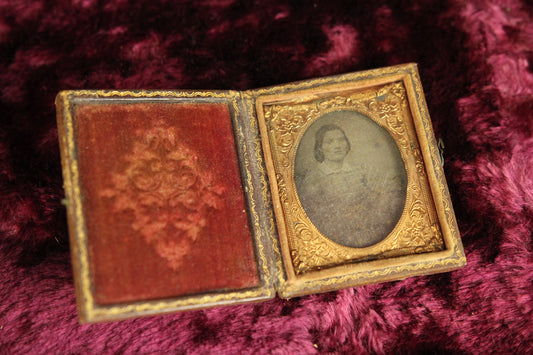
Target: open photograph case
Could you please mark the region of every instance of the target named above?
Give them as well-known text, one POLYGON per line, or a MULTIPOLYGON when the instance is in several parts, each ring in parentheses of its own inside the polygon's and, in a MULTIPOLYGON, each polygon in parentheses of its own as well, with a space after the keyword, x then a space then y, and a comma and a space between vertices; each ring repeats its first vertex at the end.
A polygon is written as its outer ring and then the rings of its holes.
POLYGON ((466 263, 437 147, 416 66, 409 64, 246 91, 61 91, 56 101, 71 249, 80 321, 93 322, 270 299, 278 295, 285 298, 457 269, 466 263))

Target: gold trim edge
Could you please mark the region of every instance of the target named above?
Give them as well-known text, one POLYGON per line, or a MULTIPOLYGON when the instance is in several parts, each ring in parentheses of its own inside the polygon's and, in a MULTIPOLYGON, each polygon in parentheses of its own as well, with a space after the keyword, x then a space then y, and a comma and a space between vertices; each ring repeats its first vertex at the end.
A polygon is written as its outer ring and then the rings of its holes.
POLYGON ((427 106, 419 74, 415 65, 409 72, 411 81, 416 95, 415 100, 417 104, 418 112, 422 118, 422 122, 424 126, 424 133, 429 143, 428 145, 432 148, 431 153, 431 166, 436 179, 437 185, 440 195, 438 201, 443 205, 447 223, 444 224, 445 229, 450 233, 451 244, 449 247, 454 251, 454 255, 458 257, 460 261, 459 267, 465 266, 467 262, 463 247, 461 238, 450 194, 440 156, 437 150, 437 144, 427 106))
MULTIPOLYGON (((60 138, 65 194, 67 205, 67 212, 71 242, 71 257, 73 262, 76 293, 80 319, 81 323, 120 319, 159 313, 166 313, 199 308, 203 308, 226 304, 238 304, 273 298, 276 291, 271 287, 268 272, 266 258, 262 250, 263 245, 261 240, 254 230, 253 238, 256 242, 255 251, 259 252, 264 275, 260 273, 260 284, 251 290, 226 292, 206 292, 200 297, 196 295, 185 296, 156 301, 144 301, 128 304, 108 306, 99 305, 94 301, 91 282, 87 241, 86 223, 83 213, 83 207, 81 195, 79 170, 76 152, 77 148, 74 135, 74 120, 72 103, 77 99, 84 97, 98 98, 127 97, 161 97, 184 98, 222 98, 227 100, 228 107, 236 98, 237 91, 216 92, 212 91, 206 92, 199 91, 181 92, 162 91, 92 90, 70 90, 61 92, 57 95, 56 102, 58 113, 59 132, 64 132, 60 138)), ((253 209, 254 221, 258 213, 253 209)), ((232 113, 232 123, 236 120, 232 113)), ((252 197, 246 194, 248 199, 252 197)), ((253 190, 253 186, 248 187, 253 190)))
POLYGON ((262 147, 259 129, 256 112, 254 108, 254 97, 248 91, 240 92, 242 103, 246 112, 246 116, 240 117, 250 130, 253 137, 253 143, 254 159, 252 159, 259 173, 259 179, 261 186, 261 202, 264 207, 264 213, 266 219, 263 221, 263 225, 270 249, 274 253, 273 257, 268 258, 269 266, 272 270, 274 286, 275 290, 286 283, 286 279, 281 259, 281 252, 277 235, 271 196, 269 187, 268 176, 263 155, 262 147))
MULTIPOLYGON (((424 138, 431 143, 435 140, 417 69, 414 63, 334 76, 246 91, 196 91, 150 90, 72 90, 60 92, 57 97, 59 131, 66 133, 60 136, 65 191, 68 207, 69 225, 70 235, 74 270, 81 278, 75 277, 77 299, 81 320, 91 322, 103 320, 112 320, 159 313, 165 313, 223 305, 245 303, 274 297, 276 288, 281 297, 289 297, 384 281, 389 281, 431 273, 450 271, 464 266, 466 261, 448 188, 446 184, 443 170, 432 149, 429 153, 428 169, 433 171, 440 195, 439 202, 443 205, 446 222, 440 224, 449 227, 449 236, 446 240, 446 254, 428 261, 421 261, 415 256, 410 256, 412 262, 393 265, 355 273, 345 270, 343 275, 331 276, 313 280, 289 280, 285 279, 281 247, 278 243, 273 209, 269 208, 269 221, 261 222, 255 213, 249 223, 259 232, 254 234, 255 252, 259 254, 257 259, 262 266, 261 283, 263 287, 234 292, 186 296, 169 300, 145 301, 133 304, 106 306, 96 305, 92 297, 89 273, 87 245, 79 242, 83 240, 86 244, 86 234, 80 190, 71 102, 73 98, 194 98, 215 98, 228 99, 228 105, 238 106, 232 118, 236 138, 243 147, 244 163, 240 162, 246 172, 246 183, 251 191, 245 192, 247 201, 254 199, 254 188, 250 176, 249 156, 261 174, 260 178, 262 203, 271 201, 271 191, 264 165, 261 138, 257 124, 256 102, 259 96, 285 93, 314 88, 324 84, 355 82, 399 75, 405 80, 409 78, 414 94, 415 106, 423 126, 424 138), (274 253, 273 260, 268 259, 264 253, 263 236, 261 226, 265 227, 266 237, 274 253), (248 147, 242 125, 244 119, 255 137, 248 147), (272 269, 276 277, 274 285, 270 284, 271 277, 268 270, 270 263, 276 264, 272 269), (239 103, 247 114, 240 118, 239 103), (241 103, 235 101, 240 94, 241 103)), ((257 213, 254 200, 251 208, 257 213)))
MULTIPOLYGON (((384 281, 391 281, 407 277, 449 271, 462 267, 466 262, 449 193, 441 166, 437 162, 435 153, 430 151, 431 160, 427 162, 434 168, 433 173, 438 181, 438 188, 441 193, 440 198, 434 204, 440 203, 445 210, 446 220, 450 235, 446 243, 446 255, 442 259, 423 262, 418 260, 417 256, 411 256, 412 263, 396 266, 388 266, 381 269, 342 275, 309 281, 300 280, 290 281, 284 287, 278 291, 281 297, 290 297, 317 292, 316 286, 336 285, 345 287, 354 286, 376 282, 384 276, 394 275, 384 281), (406 271, 411 273, 405 277, 402 273, 406 271), (364 277, 364 282, 352 282, 363 279, 364 277), (309 287, 314 289, 306 291, 309 287), (350 285, 344 284, 350 281, 350 285)), ((253 90, 254 95, 274 95, 286 93, 293 93, 299 89, 303 90, 326 84, 337 83, 344 83, 366 79, 376 79, 403 73, 403 82, 408 78, 413 86, 420 90, 415 90, 415 103, 418 113, 422 119, 425 137, 430 144, 435 142, 434 135, 422 91, 416 64, 408 64, 363 72, 346 74, 338 76, 316 79, 309 82, 295 83, 269 88, 253 90)), ((429 254, 444 253, 437 251, 429 254)))
POLYGON ((234 111, 232 116, 232 120, 237 141, 238 149, 242 149, 242 153, 241 157, 242 161, 239 165, 243 168, 245 176, 241 177, 249 192, 244 191, 249 209, 253 217, 253 221, 249 221, 253 223, 253 238, 256 245, 255 249, 259 254, 259 261, 261 264, 263 271, 260 275, 263 280, 265 287, 270 287, 271 279, 267 260, 264 251, 264 246, 262 242, 262 235, 260 221, 254 198, 254 189, 250 167, 249 155, 245 137, 243 130, 244 128, 239 119, 241 117, 238 105, 237 98, 234 96, 231 103, 234 111))

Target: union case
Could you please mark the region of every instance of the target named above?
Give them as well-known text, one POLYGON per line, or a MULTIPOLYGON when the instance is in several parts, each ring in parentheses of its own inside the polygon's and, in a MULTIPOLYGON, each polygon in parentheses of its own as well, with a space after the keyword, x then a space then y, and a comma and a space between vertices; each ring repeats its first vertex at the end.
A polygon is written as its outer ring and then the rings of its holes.
POLYGON ((453 270, 467 264, 416 66, 408 64, 317 79, 248 91, 65 91, 58 94, 56 101, 71 249, 80 320, 87 323, 270 299, 276 295, 285 298, 453 270))

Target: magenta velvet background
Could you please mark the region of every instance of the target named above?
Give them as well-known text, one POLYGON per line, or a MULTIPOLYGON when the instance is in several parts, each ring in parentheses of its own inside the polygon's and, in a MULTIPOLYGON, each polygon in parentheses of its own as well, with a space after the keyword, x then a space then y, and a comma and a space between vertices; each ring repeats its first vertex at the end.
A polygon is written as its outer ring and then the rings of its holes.
POLYGON ((533 5, 528 1, 510 0, 442 1, 438 0, 390 1, 252 1, 210 0, 203 1, 125 0, 21 1, 0 0, 0 267, 0 353, 288 353, 533 353, 533 137, 533 5), (96 325, 78 325, 67 235, 55 115, 54 98, 59 90, 94 88, 145 89, 249 89, 319 76, 410 62, 418 62, 436 134, 444 140, 447 176, 468 261, 466 268, 454 272, 286 300, 277 299, 260 304, 235 306, 96 325))

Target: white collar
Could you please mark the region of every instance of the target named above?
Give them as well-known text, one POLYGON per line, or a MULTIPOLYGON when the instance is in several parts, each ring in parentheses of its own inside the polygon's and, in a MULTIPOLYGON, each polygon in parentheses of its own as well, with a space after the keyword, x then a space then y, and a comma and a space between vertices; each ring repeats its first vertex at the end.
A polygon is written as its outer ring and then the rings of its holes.
POLYGON ((328 166, 323 162, 318 164, 318 167, 320 171, 326 175, 330 175, 335 174, 352 172, 354 171, 352 167, 347 164, 343 164, 340 170, 335 170, 328 166))

